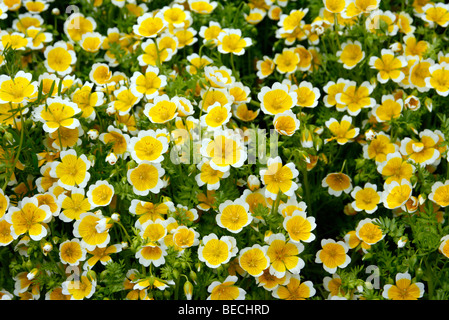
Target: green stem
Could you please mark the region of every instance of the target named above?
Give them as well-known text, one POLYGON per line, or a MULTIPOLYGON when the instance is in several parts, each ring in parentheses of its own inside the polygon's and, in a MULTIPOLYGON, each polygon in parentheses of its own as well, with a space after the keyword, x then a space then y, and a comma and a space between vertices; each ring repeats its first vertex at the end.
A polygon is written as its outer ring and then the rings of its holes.
POLYGON ((276 199, 272 207, 271 214, 272 215, 273 215, 278 211, 279 203, 280 205, 281 195, 281 191, 279 191, 277 195, 276 199))
POLYGON ((312 215, 311 198, 310 188, 307 169, 305 166, 302 170, 303 176, 303 182, 305 190, 306 202, 308 212, 312 215))

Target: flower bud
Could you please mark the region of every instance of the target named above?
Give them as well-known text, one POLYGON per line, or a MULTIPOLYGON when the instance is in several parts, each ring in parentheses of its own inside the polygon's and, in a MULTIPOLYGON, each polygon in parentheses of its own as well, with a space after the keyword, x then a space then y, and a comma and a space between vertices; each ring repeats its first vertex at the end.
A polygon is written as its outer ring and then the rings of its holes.
POLYGON ((184 287, 183 287, 185 295, 188 301, 192 299, 193 290, 193 286, 191 282, 190 281, 186 281, 184 284, 184 287))
POLYGON ((110 165, 114 165, 117 161, 118 159, 116 155, 112 152, 107 156, 106 155, 105 161, 109 163, 110 165))
POLYGON ((99 134, 98 130, 94 129, 90 129, 87 133, 88 137, 92 140, 96 140, 98 138, 99 134))

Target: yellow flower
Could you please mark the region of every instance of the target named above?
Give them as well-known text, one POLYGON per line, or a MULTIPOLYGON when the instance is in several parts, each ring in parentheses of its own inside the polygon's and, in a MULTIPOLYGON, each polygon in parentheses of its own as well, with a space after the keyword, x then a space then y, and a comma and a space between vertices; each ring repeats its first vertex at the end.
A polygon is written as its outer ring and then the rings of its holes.
POLYGON ((384 178, 386 178, 385 182, 388 184, 393 181, 400 182, 404 179, 409 181, 413 175, 415 171, 415 167, 404 159, 401 153, 397 152, 392 152, 394 153, 389 153, 384 161, 379 163, 377 170, 384 178))
POLYGON ((240 29, 234 29, 224 28, 219 34, 217 38, 218 44, 217 50, 222 53, 225 54, 231 53, 237 55, 243 55, 245 52, 245 48, 246 48, 252 45, 252 39, 248 37, 243 38, 242 33, 240 29))
POLYGON ((435 89, 438 94, 445 97, 449 95, 449 79, 448 81, 449 73, 449 63, 444 62, 442 63, 433 65, 429 67, 429 76, 425 78, 425 82, 427 87, 435 89))
POLYGON ((216 8, 218 3, 216 1, 204 0, 188 0, 188 3, 191 10, 196 13, 201 14, 210 14, 216 8))
POLYGON ((245 300, 246 291, 234 284, 237 282, 238 278, 237 276, 228 275, 226 279, 222 282, 214 281, 208 286, 207 290, 210 294, 207 300, 245 300))
POLYGON ((199 72, 204 69, 204 67, 213 63, 213 60, 208 57, 204 55, 200 57, 198 54, 194 53, 188 56, 187 55, 187 60, 191 64, 186 67, 186 70, 188 73, 193 75, 198 73, 199 72))
POLYGON ((86 17, 81 13, 72 13, 67 19, 64 23, 64 31, 67 36, 74 42, 81 41, 82 35, 88 32, 92 32, 96 29, 97 25, 95 21, 92 17, 86 17))
POLYGON ((437 161, 440 156, 440 153, 437 147, 439 140, 439 136, 434 132, 428 129, 426 129, 419 133, 420 140, 417 140, 406 137, 401 142, 400 152, 410 160, 418 164, 423 167, 427 165, 430 165, 437 161))
POLYGON ((163 18, 166 23, 170 26, 175 28, 179 28, 184 26, 185 19, 186 20, 191 19, 190 15, 190 11, 186 11, 184 7, 178 4, 175 4, 171 6, 166 6, 164 7, 159 11, 163 18))
POLYGON ((446 257, 449 258, 449 235, 444 235, 440 240, 440 244, 438 250, 438 251, 446 257))
POLYGON ((353 141, 353 139, 359 135, 360 129, 358 128, 351 128, 352 124, 352 117, 344 115, 340 122, 333 118, 330 119, 325 122, 326 127, 330 130, 333 136, 325 141, 328 142, 334 140, 336 140, 338 144, 342 145, 353 141))
POLYGON ((362 44, 358 41, 353 41, 349 40, 341 45, 341 50, 336 53, 336 55, 339 59, 345 69, 352 69, 360 62, 365 58, 365 53, 362 49, 362 44))
POLYGON ((284 48, 282 52, 283 53, 276 53, 274 57, 273 61, 276 66, 276 70, 280 73, 285 74, 289 74, 294 73, 297 69, 300 62, 300 57, 299 55, 294 49, 284 48))
POLYGON ((235 201, 227 200, 219 205, 219 214, 216 215, 216 221, 218 225, 222 228, 224 228, 233 233, 239 233, 243 228, 251 223, 253 218, 249 210, 249 205, 244 200, 240 199, 236 199, 235 201))
POLYGON ((382 295, 385 299, 394 300, 416 300, 422 297, 424 293, 424 284, 420 282, 412 282, 411 276, 408 272, 396 274, 395 281, 395 285, 390 284, 384 285, 382 295))
POLYGON ((404 57, 400 56, 396 57, 395 56, 393 51, 388 49, 381 49, 381 57, 372 56, 369 61, 369 65, 374 69, 378 70, 377 79, 381 83, 386 83, 390 79, 395 82, 400 82, 404 79, 405 75, 401 69, 407 66, 407 62, 404 57))
POLYGON ((449 206, 449 180, 446 180, 444 184, 442 182, 438 181, 433 184, 432 187, 431 193, 429 195, 429 199, 438 205, 442 207, 446 207, 449 206))
POLYGON ((8 209, 10 204, 10 200, 8 196, 4 194, 4 192, 1 188, 0 190, 0 219, 2 219, 8 209))
POLYGON ((430 23, 430 27, 434 27, 436 24, 440 26, 446 28, 449 24, 449 5, 442 3, 427 3, 422 9, 424 14, 420 17, 425 21, 430 23))
POLYGON ((356 186, 351 193, 351 196, 356 200, 352 202, 352 207, 357 211, 364 211, 369 214, 373 213, 377 210, 377 206, 380 202, 381 198, 381 192, 377 192, 377 186, 370 183, 365 183, 364 188, 356 186))
POLYGON ((287 14, 281 14, 279 18, 278 25, 282 31, 282 32, 286 33, 288 32, 290 33, 297 29, 300 29, 302 22, 303 24, 303 19, 310 9, 306 8, 304 9, 300 9, 292 10, 287 14))
POLYGON ((295 210, 292 214, 284 217, 283 224, 284 229, 288 232, 289 237, 291 241, 295 243, 299 243, 300 241, 307 242, 307 243, 312 241, 317 237, 311 232, 316 228, 315 217, 307 217, 305 211, 295 210))
POLYGON ((129 146, 128 150, 130 150, 131 156, 137 163, 141 163, 143 161, 147 161, 155 163, 159 163, 163 161, 164 158, 163 154, 167 152, 168 148, 168 142, 166 137, 157 135, 156 131, 152 130, 140 130, 137 137, 133 137, 130 139, 129 146))
POLYGON ((374 106, 373 112, 378 122, 382 122, 389 121, 399 118, 403 109, 403 100, 401 99, 396 100, 393 95, 382 95, 382 104, 374 106))
POLYGON ((272 296, 278 299, 285 300, 305 300, 315 295, 316 291, 311 281, 307 281, 301 282, 300 275, 293 274, 288 276, 284 284, 279 286, 273 291, 272 296))
POLYGON ((195 37, 197 33, 197 32, 194 28, 190 27, 188 28, 178 28, 173 30, 173 34, 174 34, 178 42, 178 49, 181 49, 187 46, 191 46, 196 43, 198 39, 195 37))
POLYGON ((86 249, 81 246, 80 240, 75 238, 71 240, 67 240, 61 243, 59 247, 59 256, 62 263, 71 265, 72 266, 77 266, 82 261, 86 260, 86 249))
POLYGON ((247 154, 240 137, 227 131, 219 129, 215 131, 213 140, 208 138, 203 140, 200 152, 202 156, 210 159, 209 163, 212 169, 224 172, 229 171, 230 166, 237 168, 243 165, 247 158, 247 154))
POLYGON ((297 94, 297 98, 296 105, 302 107, 313 108, 317 106, 318 104, 318 100, 321 94, 318 88, 313 87, 312 83, 306 81, 302 81, 298 86, 296 85, 292 86, 291 90, 297 94))
POLYGON ((85 196, 85 190, 81 188, 72 188, 70 195, 62 194, 58 196, 58 204, 61 208, 61 212, 58 217, 65 222, 70 222, 74 220, 78 220, 81 214, 87 212, 91 211, 91 205, 89 201, 85 196))
POLYGON ((329 194, 339 197, 343 192, 347 193, 351 192, 352 188, 351 180, 350 177, 345 174, 340 172, 341 173, 331 173, 326 176, 322 181, 322 187, 329 187, 328 190, 329 194))
POLYGON ((112 152, 118 156, 126 158, 127 156, 126 152, 128 151, 128 146, 130 142, 130 138, 128 134, 123 133, 120 129, 118 129, 111 125, 109 125, 106 132, 103 133, 99 136, 99 140, 106 144, 112 143, 112 152))
POLYGON ((97 214, 89 212, 81 214, 79 219, 74 222, 73 227, 73 235, 77 238, 81 238, 81 242, 82 246, 89 250, 94 250, 96 247, 103 248, 107 246, 110 240, 109 229, 111 224, 106 224, 105 229, 102 224, 105 218, 99 213, 97 214))
POLYGON ((37 197, 28 198, 30 197, 25 197, 18 203, 18 207, 13 206, 9 208, 8 212, 5 216, 5 220, 12 225, 11 229, 12 235, 15 239, 20 235, 27 233, 32 240, 38 241, 47 235, 47 230, 45 226, 52 218, 52 213, 48 205, 39 206, 37 197))
POLYGON ((203 237, 201 242, 202 242, 198 249, 198 256, 199 260, 205 263, 210 268, 218 268, 220 265, 228 263, 230 259, 236 255, 238 249, 235 245, 236 243, 235 238, 228 236, 223 236, 219 239, 214 233, 208 235, 203 237))
POLYGON ((130 80, 131 84, 130 88, 132 92, 135 96, 139 96, 144 95, 147 99, 151 99, 158 95, 158 90, 159 90, 165 87, 167 83, 166 79, 168 79, 163 75, 159 75, 159 69, 155 67, 148 66, 144 75, 136 70, 130 80))
POLYGON ((177 114, 178 102, 174 100, 169 98, 165 93, 164 95, 155 97, 152 103, 147 103, 144 109, 144 113, 149 119, 153 123, 165 123, 175 118, 177 114))
POLYGON ((25 34, 18 32, 12 32, 11 34, 6 31, 2 30, 4 31, 0 31, 0 48, 2 51, 7 47, 9 47, 15 50, 19 50, 24 51, 27 47, 31 47, 32 43, 32 39, 28 37, 27 38, 25 34))
POLYGON ((284 111, 286 112, 276 114, 273 120, 273 124, 275 129, 279 134, 284 135, 291 136, 299 129, 300 123, 296 116, 291 110, 284 111))
POLYGON ((298 256, 304 249, 304 245, 300 243, 296 243, 292 241, 286 241, 285 236, 281 233, 273 234, 268 238, 267 242, 269 246, 267 250, 267 255, 270 259, 270 273, 274 275, 275 277, 280 278, 285 277, 287 270, 293 274, 299 274, 301 270, 305 265, 304 261, 298 256))
POLYGON ((52 133, 59 129, 63 127, 69 129, 73 129, 79 126, 80 124, 79 120, 73 117, 77 114, 81 112, 81 111, 76 104, 70 101, 63 99, 59 97, 53 98, 48 98, 45 105, 41 105, 34 110, 34 115, 36 119, 44 123, 43 128, 46 132, 52 133))
POLYGON ((159 193, 161 188, 163 187, 163 183, 161 177, 165 174, 165 170, 161 166, 159 163, 152 163, 147 161, 143 161, 135 168, 129 169, 127 173, 127 179, 129 183, 133 186, 133 190, 135 194, 145 196, 150 192, 155 194, 159 193))
POLYGON ((384 183, 384 190, 382 194, 382 201, 385 207, 389 209, 395 209, 403 206, 408 201, 412 194, 413 189, 411 184, 408 180, 404 179, 401 182, 393 181, 390 184, 384 183))
POLYGON ((114 195, 114 187, 108 182, 104 180, 99 180, 94 184, 90 185, 87 193, 87 197, 92 208, 100 206, 108 206, 111 202, 114 195))
POLYGON ((409 75, 409 79, 410 85, 415 88, 420 92, 425 92, 429 91, 433 86, 427 86, 426 79, 430 77, 430 73, 429 68, 435 64, 433 60, 429 58, 430 59, 425 59, 421 60, 417 59, 413 60, 413 57, 408 61, 413 61, 412 65, 410 67, 409 75))
POLYGON ((122 247, 120 244, 117 244, 102 248, 97 247, 93 250, 88 250, 87 252, 93 256, 88 259, 83 267, 85 269, 89 269, 93 268, 95 264, 99 261, 103 266, 112 261, 111 257, 109 256, 113 253, 117 253, 121 251, 122 251, 122 247))
POLYGON ((222 171, 213 169, 210 165, 210 161, 206 161, 202 160, 196 167, 201 171, 194 177, 199 187, 201 187, 206 184, 207 186, 207 190, 217 190, 220 185, 220 180, 228 177, 230 173, 229 171, 223 172, 222 171))
POLYGON ((373 159, 378 163, 382 162, 386 160, 388 155, 397 151, 398 147, 390 141, 390 136, 382 132, 379 132, 374 139, 367 144, 363 146, 363 155, 365 159, 373 159))
POLYGON ((90 174, 88 171, 91 165, 91 163, 84 154, 78 157, 75 150, 71 149, 66 151, 61 151, 60 156, 60 161, 52 161, 51 166, 50 176, 54 178, 58 178, 58 184, 67 190, 72 190, 77 186, 80 188, 84 188, 90 178, 90 174))
POLYGON ((94 63, 91 70, 89 74, 89 78, 92 82, 98 86, 103 86, 111 82, 112 77, 112 73, 110 70, 108 65, 104 63, 94 63))
POLYGON ((201 26, 199 34, 203 39, 203 44, 210 43, 217 45, 218 43, 218 37, 220 33, 221 33, 223 29, 221 27, 219 23, 213 21, 209 21, 209 25, 207 26, 201 26))
POLYGON ((373 219, 367 218, 360 221, 359 222, 356 228, 356 235, 360 240, 369 245, 373 245, 382 240, 385 236, 381 229, 376 223, 380 221, 377 219, 373 219))
MULTIPOLYGON (((11 229, 13 225, 8 222, 4 219, 0 219, 0 247, 9 245, 14 239, 13 235, 10 233, 12 233, 12 229, 11 229)), ((1 299, 1 295, 0 297, 1 299)))
POLYGON ((263 56, 263 60, 258 60, 256 64, 257 73, 257 77, 260 79, 264 79, 270 75, 274 72, 276 66, 273 60, 267 56, 263 56))
POLYGON ((208 107, 207 113, 201 116, 200 120, 202 126, 207 128, 207 130, 213 131, 221 128, 228 123, 232 115, 231 108, 229 104, 223 106, 216 102, 215 104, 208 107))
POLYGON ((345 11, 341 13, 346 18, 350 18, 361 15, 363 13, 368 13, 373 11, 377 9, 379 5, 380 1, 381 0, 356 0, 354 1, 350 1, 347 6, 345 11))
POLYGON ((331 239, 321 239, 321 249, 317 252, 315 262, 323 264, 323 268, 328 272, 332 274, 336 272, 337 268, 344 268, 351 262, 351 258, 347 254, 349 248, 344 242, 340 241, 336 242, 335 240, 331 239))
POLYGON ((295 106, 297 102, 297 93, 293 91, 290 91, 290 89, 286 84, 282 84, 276 81, 272 86, 273 87, 264 86, 258 94, 258 98, 261 103, 260 109, 266 114, 274 115, 285 112, 295 106))
POLYGON ((96 286, 96 280, 90 280, 88 276, 86 271, 82 274, 77 276, 79 277, 74 280, 68 280, 62 283, 62 294, 71 296, 71 300, 81 300, 90 298, 95 292, 96 286))
POLYGON ((88 52, 92 53, 96 53, 100 50, 101 46, 104 41, 105 37, 99 33, 97 32, 88 32, 84 34, 83 34, 81 39, 79 43, 82 49, 88 52))
POLYGON ((6 75, 0 75, 0 103, 8 104, 9 103, 22 103, 26 102, 30 100, 34 97, 37 92, 37 82, 32 80, 32 76, 30 73, 26 73, 21 70, 12 78, 6 75))
POLYGON ((405 44, 405 50, 404 52, 406 56, 410 56, 417 57, 420 61, 423 57, 424 53, 428 50, 429 44, 428 42, 423 40, 419 41, 416 38, 413 34, 409 34, 403 38, 403 40, 405 44))
POLYGON ((363 82, 360 86, 357 86, 356 82, 352 81, 347 81, 343 90, 340 94, 340 92, 336 93, 335 98, 337 105, 337 110, 342 111, 347 110, 351 116, 355 116, 359 114, 363 108, 367 108, 374 107, 376 101, 374 98, 370 98, 370 94, 374 91, 374 86, 367 81, 363 82))
POLYGON ((147 38, 152 38, 157 36, 168 24, 164 18, 163 13, 159 11, 154 17, 152 13, 146 13, 137 19, 137 24, 133 26, 133 30, 135 34, 147 38))
POLYGON ((239 257, 238 259, 240 267, 254 277, 258 277, 263 274, 263 271, 269 266, 270 262, 270 258, 266 254, 268 247, 266 246, 263 247, 258 244, 254 244, 254 245, 250 247, 246 247, 240 251, 239 257))
POLYGON ((265 196, 275 200, 280 192, 288 196, 292 196, 296 190, 297 190, 298 186, 293 180, 299 175, 299 171, 295 167, 294 163, 288 163, 283 165, 280 157, 279 156, 275 158, 269 158, 267 162, 267 168, 260 170, 260 175, 262 183, 266 186, 265 191, 265 196))
POLYGON ((347 4, 346 5, 346 0, 324 0, 324 3, 326 10, 332 13, 342 13, 345 8, 347 4))
POLYGON ((323 101, 326 107, 329 107, 336 106, 338 111, 343 111, 346 109, 346 105, 339 105, 336 99, 337 94, 342 93, 345 91, 346 85, 350 81, 340 78, 336 81, 338 82, 331 81, 327 82, 327 83, 323 88, 324 91, 327 95, 324 96, 323 101))

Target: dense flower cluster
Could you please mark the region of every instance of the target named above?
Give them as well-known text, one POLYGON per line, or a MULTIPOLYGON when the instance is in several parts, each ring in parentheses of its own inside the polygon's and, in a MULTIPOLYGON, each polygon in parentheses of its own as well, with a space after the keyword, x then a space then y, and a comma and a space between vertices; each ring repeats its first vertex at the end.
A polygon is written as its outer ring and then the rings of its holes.
POLYGON ((448 138, 449 50, 446 29, 449 24, 449 4, 427 0, 240 0, 236 1, 188 0, 161 1, 131 0, 79 0, 75 6, 62 0, 0 0, 0 255, 0 298, 21 300, 102 299, 223 299, 449 299, 448 271, 444 268, 449 258, 449 175, 448 138))

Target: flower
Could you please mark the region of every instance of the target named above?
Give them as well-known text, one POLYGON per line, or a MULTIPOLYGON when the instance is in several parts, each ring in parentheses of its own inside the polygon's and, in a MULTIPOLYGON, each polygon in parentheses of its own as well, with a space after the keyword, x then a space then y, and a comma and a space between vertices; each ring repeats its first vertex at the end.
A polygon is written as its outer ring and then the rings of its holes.
POLYGON ((243 38, 241 30, 239 29, 223 28, 217 37, 218 45, 217 50, 221 53, 226 54, 231 53, 237 55, 243 55, 245 52, 245 48, 252 45, 252 39, 248 37, 243 38))
POLYGON ((208 107, 206 114, 201 116, 200 120, 202 126, 206 127, 208 130, 212 130, 219 129, 228 123, 232 115, 231 108, 229 104, 222 106, 217 102, 213 105, 208 107))
POLYGON ((380 202, 381 198, 381 192, 377 192, 377 186, 373 184, 366 182, 363 188, 356 186, 351 193, 351 196, 355 199, 352 203, 352 207, 357 211, 364 211, 369 214, 371 214, 377 210, 377 206, 380 202))
POLYGON ((385 299, 398 300, 416 300, 422 297, 424 293, 424 284, 420 282, 412 282, 411 276, 408 272, 396 274, 395 281, 395 285, 389 284, 384 285, 382 295, 385 299))
POLYGON ((12 224, 11 224, 4 219, 0 219, 0 247, 9 245, 14 239, 13 235, 10 233, 12 233, 11 226, 12 228, 12 224))
POLYGON ((48 98, 46 105, 42 105, 38 107, 34 110, 34 117, 39 121, 44 122, 43 129, 47 132, 52 133, 61 128, 73 129, 77 128, 80 124, 79 120, 73 117, 81 111, 76 104, 68 100, 57 97, 54 98, 48 98))
POLYGON ((58 217, 65 222, 70 222, 74 220, 78 220, 81 214, 87 212, 91 211, 91 205, 89 201, 85 196, 85 190, 82 188, 73 188, 70 193, 70 196, 63 193, 59 195, 57 200, 58 206, 62 209, 58 217))
POLYGON ((284 74, 290 74, 296 71, 299 63, 300 63, 300 59, 299 55, 295 50, 287 48, 284 48, 282 52, 283 53, 276 53, 273 60, 274 63, 278 72, 284 74))
POLYGON ((331 239, 321 239, 321 249, 317 252, 315 262, 323 264, 323 268, 328 272, 332 274, 336 272, 337 268, 344 268, 351 262, 351 258, 346 254, 348 252, 349 248, 344 242, 340 241, 336 242, 335 240, 331 239))
POLYGON ((11 228, 11 234, 14 239, 23 234, 28 234, 31 239, 37 242, 47 235, 46 223, 50 222, 52 217, 52 213, 48 205, 39 205, 37 197, 25 197, 20 201, 18 203, 18 207, 12 206, 9 208, 8 212, 4 217, 5 221, 12 225, 11 228))
POLYGON ((99 260, 102 265, 106 265, 108 263, 112 261, 110 254, 115 253, 122 251, 122 245, 118 244, 117 244, 102 248, 98 247, 93 250, 88 250, 87 252, 93 256, 89 258, 86 262, 83 267, 85 270, 92 269, 95 264, 96 264, 99 260))
POLYGON ((0 191, 0 219, 2 219, 8 209, 10 204, 10 200, 7 194, 6 196, 1 188, 0 191))
POLYGON ((111 82, 112 77, 112 73, 108 65, 103 63, 94 63, 89 74, 89 78, 91 82, 98 86, 103 86, 111 82))
POLYGON ((153 38, 157 36, 169 23, 164 19, 163 12, 159 11, 154 17, 152 13, 146 13, 139 17, 138 16, 137 23, 133 27, 134 33, 145 38, 153 38))
POLYGON ((144 160, 135 168, 127 170, 127 179, 129 183, 133 186, 133 192, 138 195, 146 196, 150 192, 157 194, 163 186, 161 178, 165 173, 165 171, 159 163, 152 163, 148 161, 144 160))
POLYGON ((26 73, 20 69, 13 78, 4 74, 0 75, 0 103, 8 104, 9 103, 23 103, 27 102, 33 98, 37 92, 38 85, 36 81, 32 81, 32 73, 26 73))
POLYGON ((200 27, 199 35, 203 38, 203 42, 204 44, 209 43, 216 45, 218 45, 218 38, 219 34, 223 31, 219 23, 214 21, 209 21, 209 22, 208 26, 204 26, 204 25, 200 27))
POLYGON ((20 32, 16 32, 8 33, 7 31, 3 30, 4 31, 0 31, 0 49, 3 51, 6 47, 10 47, 15 50, 19 50, 22 51, 29 47, 31 47, 32 43, 32 39, 28 37, 24 34, 20 32))
POLYGON ((152 130, 140 130, 137 137, 132 137, 130 140, 128 149, 130 152, 131 156, 137 163, 141 163, 142 161, 146 161, 154 163, 158 163, 162 162, 164 158, 163 154, 167 152, 168 148, 168 142, 166 137, 162 136, 158 136, 156 131, 152 130))
POLYGON ((262 60, 258 60, 256 64, 257 73, 257 77, 260 79, 264 79, 270 75, 274 72, 276 66, 274 62, 271 58, 267 56, 263 56, 262 60))
POLYGON ((334 13, 342 13, 346 6, 347 5, 346 0, 324 0, 324 4, 327 11, 334 13))
POLYGON ((340 172, 341 173, 329 173, 322 181, 322 187, 328 187, 328 190, 329 194, 339 197, 343 192, 347 193, 351 192, 352 188, 351 178, 345 174, 340 172))
POLYGON ((359 86, 353 81, 346 81, 342 92, 336 92, 335 96, 336 106, 338 111, 342 111, 347 110, 351 116, 355 116, 359 114, 363 108, 367 108, 374 107, 375 103, 376 103, 375 99, 370 97, 370 94, 374 91, 374 86, 367 81, 365 81, 359 86))
POLYGON ((168 254, 165 245, 161 244, 159 245, 146 245, 141 247, 136 253, 136 259, 139 259, 139 263, 147 268, 152 263, 155 267, 159 267, 165 263, 165 256, 168 254))
POLYGON ((299 129, 300 123, 296 116, 291 110, 284 111, 286 112, 276 114, 273 120, 273 124, 275 129, 279 134, 284 135, 291 136, 299 129))
POLYGON ((214 138, 212 139, 207 138, 202 141, 202 146, 200 150, 201 155, 204 157, 210 158, 209 164, 212 169, 224 172, 228 171, 231 166, 236 168, 241 167, 248 157, 240 138, 229 131, 219 129, 214 132, 214 138))
POLYGON ((87 185, 87 183, 90 178, 90 174, 88 171, 91 165, 91 163, 84 154, 83 154, 78 157, 74 148, 66 151, 61 151, 60 156, 60 161, 53 161, 51 164, 50 176, 54 178, 58 178, 57 184, 67 190, 71 190, 76 187, 83 188, 87 185))
POLYGON ((393 181, 390 183, 384 183, 384 190, 382 194, 382 201, 385 207, 389 209, 393 209, 401 207, 408 201, 411 196, 413 189, 411 184, 407 179, 402 179, 401 182, 393 181))
POLYGON ((112 152, 118 156, 118 157, 122 157, 126 158, 127 156, 128 147, 130 142, 130 137, 128 134, 124 133, 119 129, 111 125, 109 125, 106 132, 101 133, 99 136, 99 140, 106 144, 112 144, 112 152))
POLYGON ((229 171, 223 172, 222 171, 213 169, 210 165, 210 161, 203 160, 196 166, 200 172, 194 177, 199 187, 201 187, 206 184, 207 186, 207 190, 217 190, 220 186, 220 180, 228 177, 230 173, 229 171))
POLYGON ((101 225, 103 217, 101 213, 95 214, 97 213, 88 212, 81 214, 79 219, 74 222, 73 227, 73 235, 77 238, 81 238, 81 242, 82 246, 91 251, 97 247, 102 248, 106 247, 110 240, 109 229, 111 225, 107 224, 105 229, 101 225))
POLYGON ((274 290, 272 294, 274 298, 285 300, 304 300, 313 296, 316 294, 316 290, 313 286, 313 284, 311 281, 307 281, 301 282, 300 276, 295 274, 289 275, 288 274, 288 278, 284 284, 279 286, 274 290))
POLYGON ((442 3, 428 3, 422 7, 423 15, 420 15, 422 19, 430 24, 430 27, 434 27, 436 23, 436 25, 443 27, 447 27, 449 24, 449 5, 442 3))
POLYGON ((77 58, 75 51, 65 42, 63 41, 58 41, 52 45, 47 46, 44 52, 45 60, 44 62, 45 66, 50 73, 56 72, 58 75, 62 76, 70 74, 73 70, 72 65, 76 64, 77 58))
POLYGON ((62 263, 67 264, 71 266, 77 266, 82 261, 86 260, 86 249, 82 247, 81 243, 79 239, 76 238, 71 240, 67 240, 61 243, 59 247, 59 256, 62 263))
POLYGON ((269 266, 270 262, 270 258, 266 254, 268 247, 263 245, 263 247, 258 244, 254 244, 254 245, 250 247, 246 247, 240 251, 239 258, 239 264, 243 270, 244 270, 254 277, 258 277, 262 275, 264 270, 269 266))
POLYGON ((293 163, 288 163, 283 166, 281 158, 278 156, 275 158, 269 158, 267 162, 267 169, 260 169, 260 175, 262 183, 266 186, 265 191, 265 196, 275 200, 280 192, 288 196, 292 196, 294 192, 298 189, 298 185, 293 181, 299 174, 299 172, 295 167, 293 163))
POLYGON ((212 233, 208 235, 203 237, 198 249, 198 256, 199 260, 206 263, 209 268, 218 268, 220 265, 228 263, 231 258, 237 254, 238 249, 235 245, 235 238, 228 236, 222 236, 219 240, 216 234, 212 233))
POLYGON ((283 223, 283 227, 288 233, 290 240, 295 243, 299 243, 300 241, 307 242, 307 243, 315 240, 316 236, 311 232, 316 228, 315 217, 307 217, 305 211, 295 210, 292 214, 284 217, 283 223))
POLYGON ((297 96, 296 92, 292 92, 286 84, 282 84, 276 81, 271 87, 264 86, 258 94, 258 98, 261 103, 260 109, 266 114, 273 115, 289 110, 296 105, 297 100, 297 96))
POLYGON ((131 91, 135 96, 139 96, 144 95, 149 100, 157 96, 159 90, 165 87, 167 83, 167 77, 159 74, 159 69, 155 67, 148 66, 144 75, 140 72, 136 71, 133 75, 130 80, 131 86, 130 84, 131 91))
POLYGON ((307 81, 302 81, 298 86, 296 85, 292 86, 291 90, 297 94, 297 98, 296 105, 302 107, 311 108, 315 108, 318 104, 318 100, 321 94, 318 88, 314 88, 312 84, 313 83, 311 83, 307 81))
POLYGON ((77 104, 78 108, 83 112, 81 116, 82 118, 86 118, 90 120, 94 120, 96 116, 95 108, 103 104, 105 100, 105 94, 102 92, 92 92, 93 86, 94 84, 90 82, 86 82, 83 86, 75 89, 72 96, 72 101, 77 104))
POLYGON ((401 69, 407 66, 407 62, 404 57, 400 56, 396 57, 395 56, 393 51, 388 49, 381 49, 381 57, 372 56, 369 61, 369 65, 374 69, 378 70, 377 79, 380 83, 386 83, 390 79, 395 82, 399 82, 404 79, 405 75, 401 69))
POLYGON ((437 147, 439 140, 439 136, 434 132, 428 129, 425 129, 419 133, 420 140, 416 140, 408 137, 405 138, 401 141, 400 152, 410 160, 415 163, 420 165, 422 167, 433 164, 440 156, 440 153, 437 147))
POLYGON ((237 276, 228 275, 226 279, 222 282, 216 281, 212 282, 208 287, 207 290, 210 294, 207 300, 245 300, 246 291, 234 284, 238 281, 237 276))
POLYGON ((382 104, 374 106, 373 112, 378 122, 391 121, 400 117, 403 109, 403 100, 401 99, 396 100, 393 95, 382 95, 382 104))
POLYGON ((177 101, 168 97, 165 93, 164 95, 155 97, 152 103, 147 103, 144 108, 144 113, 152 123, 165 123, 175 118, 177 114, 178 105, 177 101))
POLYGON ((97 25, 96 21, 91 17, 86 17, 81 13, 77 12, 70 15, 64 23, 64 31, 67 36, 74 42, 80 41, 83 34, 88 32, 92 32, 96 29, 97 25))
POLYGON ((273 234, 268 238, 267 242, 269 246, 267 250, 267 255, 270 259, 270 273, 274 275, 275 277, 280 278, 284 277, 287 271, 297 275, 305 265, 304 261, 298 256, 304 249, 304 245, 301 243, 296 243, 290 240, 286 242, 285 236, 281 233, 273 234))
POLYGON ((99 180, 94 184, 90 185, 87 194, 87 198, 90 204, 92 209, 99 206, 108 206, 111 202, 114 195, 114 188, 108 181, 104 180, 99 180))
POLYGON ((440 181, 435 182, 432 186, 431 192, 428 197, 429 199, 438 205, 442 207, 447 207, 449 204, 449 180, 445 180, 444 184, 440 181))
POLYGON ((333 136, 325 141, 328 142, 333 140, 336 140, 338 144, 342 145, 352 141, 359 134, 360 130, 359 128, 351 128, 352 124, 352 117, 345 114, 340 122, 334 118, 329 119, 325 123, 326 127, 330 130, 333 136))
POLYGON ((360 62, 365 58, 365 53, 362 49, 362 44, 358 41, 353 41, 349 40, 341 45, 341 50, 336 53, 336 56, 339 58, 339 62, 342 63, 345 69, 352 69, 360 62))
POLYGON ((449 83, 448 79, 449 75, 449 63, 444 62, 440 64, 435 64, 429 67, 429 76, 425 78, 426 87, 435 89, 438 94, 445 97, 449 95, 449 83))
POLYGON ((377 224, 380 221, 377 219, 373 219, 367 218, 360 221, 359 222, 356 228, 356 235, 360 240, 369 245, 374 245, 385 237, 385 235, 377 224))
POLYGON ((252 222, 252 216, 249 211, 249 205, 241 199, 236 199, 235 201, 227 200, 219 206, 219 213, 216 217, 217 224, 221 227, 224 228, 233 233, 238 233, 246 226, 252 222))
POLYGON ((180 226, 178 227, 172 231, 173 237, 173 241, 176 246, 183 249, 198 245, 199 243, 199 233, 192 228, 189 228, 185 226, 180 226))
POLYGON ((218 4, 216 1, 204 0, 188 0, 188 3, 191 10, 196 13, 201 14, 210 14, 216 8, 218 4))
POLYGON ((385 182, 390 183, 393 181, 400 182, 404 179, 407 179, 409 182, 415 171, 415 167, 404 159, 402 155, 398 152, 394 152, 387 155, 386 160, 379 163, 377 167, 377 171, 385 178, 386 178, 385 182))
POLYGON ((369 143, 363 146, 363 157, 366 159, 374 159, 378 163, 385 162, 389 154, 395 153, 399 148, 395 144, 390 141, 390 136, 380 131, 369 143))
POLYGON ((81 300, 90 298, 95 292, 97 283, 96 284, 96 280, 92 279, 92 280, 87 276, 87 272, 83 272, 80 277, 79 275, 73 280, 67 280, 62 283, 62 294, 71 296, 70 300, 81 300))

